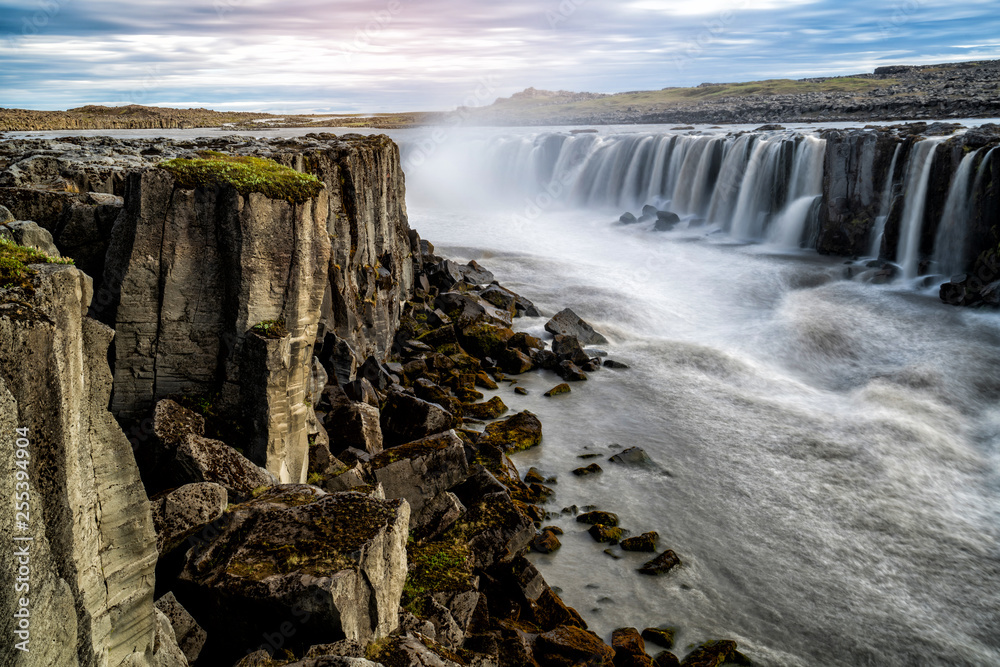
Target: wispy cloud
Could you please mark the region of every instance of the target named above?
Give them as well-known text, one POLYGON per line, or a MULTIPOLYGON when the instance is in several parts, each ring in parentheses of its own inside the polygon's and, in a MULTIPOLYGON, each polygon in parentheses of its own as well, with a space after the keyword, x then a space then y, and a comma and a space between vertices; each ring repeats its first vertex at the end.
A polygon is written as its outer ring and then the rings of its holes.
POLYGON ((506 95, 529 86, 607 92, 724 81, 853 73, 896 62, 914 63, 1000 56, 1000 23, 993 0, 907 0, 875 6, 860 0, 682 0, 399 0, 287 0, 150 0, 140 4, 118 0, 0 0, 0 107, 65 108, 90 103, 121 104, 140 98, 144 104, 280 111, 412 110, 455 107, 482 76, 493 75, 499 94, 506 95), (555 11, 562 19, 555 25, 546 17, 555 11))

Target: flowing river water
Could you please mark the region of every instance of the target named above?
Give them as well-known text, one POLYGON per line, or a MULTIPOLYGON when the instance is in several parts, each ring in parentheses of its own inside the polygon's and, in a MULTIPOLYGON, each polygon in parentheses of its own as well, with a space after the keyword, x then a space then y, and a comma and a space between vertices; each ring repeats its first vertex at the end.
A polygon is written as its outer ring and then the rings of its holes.
MULTIPOLYGON (((531 466, 558 478, 550 522, 565 529, 561 551, 532 557, 549 582, 606 638, 615 627, 676 626, 679 652, 706 639, 731 638, 760 665, 998 665, 1000 656, 1000 314, 947 307, 911 281, 882 287, 844 279, 844 259, 820 257, 808 247, 810 202, 818 193, 815 166, 822 153, 814 139, 801 140, 792 158, 798 175, 780 209, 767 211, 768 157, 781 158, 774 136, 756 140, 673 139, 668 152, 665 128, 609 129, 594 138, 547 139, 553 150, 530 150, 543 130, 393 131, 406 159, 410 223, 444 255, 483 263, 505 285, 534 300, 546 315, 569 306, 612 340, 604 349, 631 369, 595 371, 567 397, 541 398, 559 379, 546 371, 519 379, 531 395, 518 397, 509 386, 497 392, 512 409, 530 409, 544 421, 544 443, 514 458, 523 473, 531 466), (654 530, 684 565, 664 577, 645 577, 635 571, 649 555, 613 551, 610 557, 563 508, 574 505, 612 510, 633 534, 654 530), (678 205, 686 223, 666 234, 616 222, 623 209, 644 203, 678 205), (655 465, 631 468, 606 462, 607 456, 630 445, 645 448, 655 465), (717 176, 755 186, 745 191, 722 180, 706 192, 701 174, 711 154, 717 176), (570 473, 595 453, 605 473, 578 479, 570 473), (674 169, 656 171, 657 159, 669 160, 674 169), (616 130, 636 135, 605 141, 616 130)), ((203 131, 113 133, 119 136, 192 136, 203 131)), ((518 321, 518 328, 543 336, 544 318, 518 321)), ((302 131, 254 132, 264 136, 303 135, 302 131)), ((909 169, 918 188, 923 174, 918 164, 909 169)))

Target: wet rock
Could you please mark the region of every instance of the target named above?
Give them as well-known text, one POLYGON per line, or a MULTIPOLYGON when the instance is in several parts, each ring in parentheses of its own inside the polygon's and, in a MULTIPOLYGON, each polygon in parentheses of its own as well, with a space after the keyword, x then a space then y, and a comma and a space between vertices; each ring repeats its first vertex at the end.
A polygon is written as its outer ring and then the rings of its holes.
POLYGON ((592 525, 588 530, 588 532, 594 540, 600 543, 607 543, 616 544, 622 540, 624 536, 624 532, 621 528, 601 525, 592 525))
POLYGON ((621 542, 622 549, 626 551, 641 552, 655 552, 656 548, 656 543, 659 537, 658 533, 651 531, 637 536, 624 539, 621 542))
POLYGON ((355 493, 327 495, 313 487, 291 485, 272 489, 229 511, 229 519, 217 538, 189 552, 180 580, 186 587, 184 599, 197 606, 208 631, 212 653, 201 658, 211 664, 222 664, 261 642, 262 636, 289 621, 297 630, 288 648, 304 648, 344 637, 365 643, 388 635, 398 624, 398 609, 406 572, 406 545, 410 508, 402 500, 382 500, 355 493), (225 641, 212 642, 213 635, 225 641))
POLYGON ((463 443, 454 431, 449 431, 389 449, 372 458, 368 466, 376 481, 382 484, 387 498, 405 498, 411 507, 410 520, 411 529, 418 530, 431 523, 440 524, 440 508, 431 503, 438 495, 464 481, 470 475, 463 443), (429 511, 424 514, 425 506, 429 511))
POLYGON ((560 362, 567 360, 580 364, 589 362, 590 358, 583 348, 579 340, 574 336, 556 334, 552 342, 552 351, 560 362))
POLYGON ((571 626, 587 630, 587 624, 578 612, 564 603, 556 593, 546 585, 544 590, 537 600, 530 604, 533 619, 542 631, 549 631, 560 627, 571 626))
POLYGON ((492 390, 496 390, 499 388, 496 382, 484 371, 478 371, 476 374, 476 385, 485 389, 492 390))
POLYGON ((497 284, 493 284, 479 292, 479 296, 497 308, 508 311, 513 315, 517 312, 516 304, 517 302, 517 296, 512 292, 504 288, 497 284))
POLYGON ((667 550, 643 565, 643 566, 637 570, 641 573, 649 575, 657 575, 666 574, 675 567, 681 565, 679 557, 671 550, 667 550))
POLYGON ((548 333, 575 336, 583 345, 608 344, 608 340, 602 335, 594 330, 592 326, 583 320, 570 309, 566 308, 558 313, 546 323, 545 328, 548 333))
POLYGON ((621 362, 609 359, 606 359, 603 363, 604 367, 614 369, 628 369, 631 367, 621 362))
POLYGON ((500 356, 507 348, 509 340, 515 335, 510 328, 480 321, 461 329, 458 333, 459 344, 473 356, 479 358, 491 357, 495 358, 500 356))
POLYGON ((562 383, 552 388, 546 392, 545 392, 544 396, 551 397, 570 393, 571 391, 570 385, 566 383, 562 383))
POLYGON ((553 530, 543 530, 536 535, 531 544, 531 549, 537 552, 546 554, 551 553, 557 550, 561 547, 561 543, 557 535, 553 530))
POLYGON ((615 663, 616 667, 624 663, 626 656, 633 656, 645 658, 647 661, 651 662, 646 654, 645 643, 636 628, 627 627, 615 629, 612 633, 612 638, 611 645, 615 650, 615 663))
POLYGON ((557 374, 565 380, 573 382, 582 381, 586 381, 588 378, 584 371, 571 361, 567 360, 561 362, 556 369, 557 374))
POLYGON ((594 358, 589 360, 585 363, 580 366, 581 370, 588 373, 591 372, 595 372, 601 369, 601 360, 598 358, 594 358))
POLYGON ((649 205, 644 205, 641 211, 642 215, 650 215, 655 216, 658 211, 655 206, 649 205))
POLYGON ((680 667, 680 661, 674 654, 668 651, 662 651, 656 655, 653 660, 653 667, 680 667))
POLYGON ((619 221, 624 224, 633 224, 639 222, 635 215, 630 212, 627 212, 620 216, 619 221))
POLYGON ((514 391, 515 391, 516 394, 521 395, 528 395, 529 391, 526 389, 522 387, 516 387, 514 391))
POLYGON ((451 429, 456 425, 455 417, 440 406, 397 391, 390 392, 381 413, 381 426, 385 447, 391 447, 416 440, 451 429))
POLYGON ((680 218, 676 213, 665 211, 661 211, 657 213, 657 219, 653 229, 655 231, 671 231, 676 225, 680 223, 680 218))
POLYGON ((255 465, 235 450, 221 441, 213 440, 189 433, 177 450, 175 462, 178 471, 177 476, 189 483, 212 482, 225 487, 231 499, 237 502, 250 498, 255 489, 276 484, 275 478, 265 470, 255 465))
POLYGON ((223 486, 213 483, 197 483, 183 486, 160 497, 154 497, 151 501, 152 517, 157 536, 157 549, 162 554, 174 549, 202 527, 222 516, 228 504, 228 493, 223 486))
POLYGON ((576 522, 593 525, 619 526, 619 518, 616 514, 609 512, 595 510, 580 514, 576 518, 576 522))
POLYGON ((168 593, 155 602, 155 606, 169 621, 174 633, 177 645, 181 650, 189 663, 194 663, 197 659, 206 640, 207 634, 189 613, 177 600, 172 591, 168 593))
POLYGON ((633 465, 643 465, 652 463, 652 461, 643 449, 638 447, 632 447, 610 457, 609 461, 615 463, 633 465))
POLYGON ((483 420, 489 420, 498 418, 508 411, 508 407, 505 405, 500 397, 494 397, 485 403, 471 404, 466 404, 462 406, 463 416, 483 420))
POLYGON ((529 371, 533 368, 533 363, 531 357, 527 354, 518 349, 507 348, 500 353, 498 357, 499 367, 506 373, 512 375, 517 375, 525 373, 529 371))
POLYGON ((585 467, 581 467, 573 470, 572 473, 577 476, 583 477, 602 473, 603 469, 597 464, 595 463, 589 465, 585 467))
POLYGON ((737 652, 737 642, 728 640, 706 641, 685 657, 681 663, 681 667, 718 667, 733 658, 737 652))
POLYGON ((524 450, 539 444, 542 439, 542 425, 539 419, 533 414, 526 410, 505 419, 489 424, 477 443, 480 447, 487 446, 493 446, 503 452, 515 452, 524 450))
POLYGON ((564 626, 539 635, 534 645, 534 657, 540 664, 555 667, 572 667, 583 664, 595 667, 609 667, 613 665, 614 650, 592 633, 577 627, 564 626))
POLYGON ((674 640, 676 633, 676 628, 668 627, 670 628, 646 628, 642 631, 641 635, 644 640, 655 644, 666 649, 672 649, 674 645, 674 640))
POLYGON ((524 480, 527 483, 536 483, 541 484, 545 482, 545 478, 537 468, 531 467, 525 475, 524 480))

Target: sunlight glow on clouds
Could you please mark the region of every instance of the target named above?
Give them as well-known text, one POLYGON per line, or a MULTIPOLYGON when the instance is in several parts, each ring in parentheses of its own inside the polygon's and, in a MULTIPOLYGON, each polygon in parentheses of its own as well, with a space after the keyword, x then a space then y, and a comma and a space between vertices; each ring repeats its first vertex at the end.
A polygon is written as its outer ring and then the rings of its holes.
POLYGON ((487 76, 493 98, 529 87, 610 92, 724 81, 849 74, 884 65, 1000 57, 1000 23, 993 0, 902 0, 892 5, 849 0, 515 0, 336 0, 155 0, 137 3, 120 0, 0 0, 0 106, 53 109, 92 104, 149 104, 277 111, 379 111, 453 108, 465 102, 487 76))

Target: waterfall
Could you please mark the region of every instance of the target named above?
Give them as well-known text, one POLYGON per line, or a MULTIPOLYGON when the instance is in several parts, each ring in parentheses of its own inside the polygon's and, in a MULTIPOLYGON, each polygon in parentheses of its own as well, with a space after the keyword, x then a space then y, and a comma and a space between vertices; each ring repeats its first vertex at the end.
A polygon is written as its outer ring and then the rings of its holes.
POLYGON ((911 279, 918 275, 921 235, 923 226, 929 179, 937 147, 944 138, 937 137, 921 141, 914 147, 906 177, 905 202, 901 224, 899 244, 897 248, 897 263, 901 266, 904 278, 911 279))
POLYGON ((890 213, 895 174, 898 158, 902 144, 897 144, 894 151, 881 199, 879 213, 873 227, 870 254, 876 258, 880 256, 881 252, 881 246, 886 222, 890 213))
POLYGON ((812 136, 805 136, 797 150, 793 168, 792 180, 789 187, 788 204, 771 225, 767 237, 768 241, 784 247, 799 247, 803 242, 808 222, 816 200, 822 195, 823 161, 825 154, 825 141, 812 136))
POLYGON ((970 203, 970 192, 972 167, 979 150, 964 156, 953 178, 935 240, 933 259, 937 268, 937 272, 947 277, 964 271, 964 253, 970 203))

